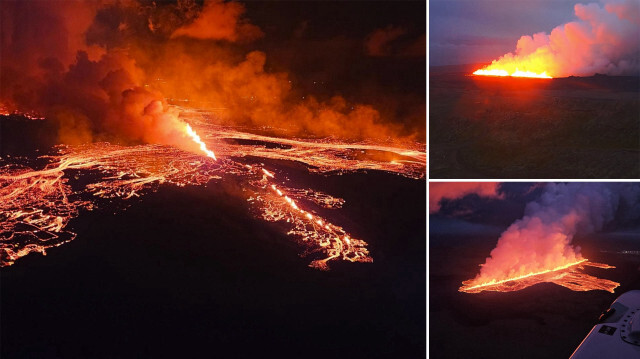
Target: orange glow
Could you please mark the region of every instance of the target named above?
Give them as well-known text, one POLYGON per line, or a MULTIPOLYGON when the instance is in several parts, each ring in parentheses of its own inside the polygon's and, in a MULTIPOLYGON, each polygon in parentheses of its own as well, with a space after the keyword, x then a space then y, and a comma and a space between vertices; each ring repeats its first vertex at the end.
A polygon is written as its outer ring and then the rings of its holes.
POLYGON ((500 280, 493 280, 473 285, 474 280, 467 281, 463 282, 463 287, 459 290, 464 291, 471 291, 478 288, 505 283, 511 281, 515 281, 551 272, 562 270, 587 261, 587 259, 581 259, 581 260, 546 270, 537 272, 531 272, 524 275, 514 277, 506 279, 500 280))
POLYGON ((247 163, 246 157, 294 161, 307 165, 310 172, 321 173, 344 173, 360 170, 380 170, 412 178, 424 178, 426 169, 426 155, 419 144, 402 147, 388 147, 383 142, 347 143, 336 140, 313 140, 287 139, 257 135, 207 123, 201 112, 187 111, 180 116, 191 123, 184 129, 208 157, 216 158, 196 131, 206 139, 216 139, 216 151, 223 157, 215 162, 203 156, 167 146, 150 144, 134 146, 121 146, 103 142, 71 146, 59 146, 57 154, 40 158, 48 163, 44 168, 37 169, 10 164, 0 166, 0 267, 13 264, 19 258, 34 252, 45 254, 48 248, 56 247, 74 239, 76 235, 67 225, 83 211, 92 211, 107 201, 117 207, 125 201, 153 191, 161 185, 187 186, 214 183, 226 175, 233 175, 240 179, 242 188, 259 219, 274 222, 281 222, 286 228, 285 233, 294 238, 304 249, 304 255, 312 256, 311 267, 328 270, 328 261, 372 262, 366 242, 355 238, 338 225, 317 214, 312 208, 318 207, 330 210, 340 209, 345 200, 308 188, 296 188, 286 179, 279 179, 277 173, 253 162, 247 163), (368 150, 385 152, 405 160, 394 163, 384 156, 365 156, 368 150), (245 139, 247 143, 264 142, 278 144, 274 146, 247 145, 235 139, 245 139))
POLYGON ((522 77, 541 78, 545 78, 549 79, 553 77, 546 74, 546 71, 540 72, 542 73, 537 73, 529 71, 520 71, 516 69, 516 71, 509 76, 518 77, 522 77))
POLYGON ((472 74, 482 76, 494 76, 505 77, 509 76, 514 77, 542 78, 547 79, 551 79, 551 76, 547 75, 546 71, 537 72, 529 71, 520 71, 516 67, 514 71, 510 72, 504 69, 500 69, 492 68, 492 66, 488 66, 483 69, 477 70, 472 74))
POLYGON ((216 156, 215 156, 214 152, 209 150, 206 145, 200 138, 197 134, 191 127, 188 123, 185 126, 187 134, 191 137, 191 139, 199 145, 201 150, 209 157, 215 160, 217 160, 216 156))
POLYGON ((16 110, 10 111, 9 107, 1 103, 0 104, 0 116, 8 116, 15 115, 25 117, 32 120, 43 120, 45 119, 41 115, 34 111, 25 112, 23 111, 18 111, 16 110))
POLYGON ((258 197, 254 201, 264 203, 263 219, 270 221, 286 220, 287 223, 292 223, 295 227, 288 233, 299 236, 302 242, 315 243, 329 254, 326 258, 313 261, 309 266, 326 271, 328 267, 327 262, 338 258, 354 262, 370 262, 374 260, 370 257, 364 241, 351 238, 342 227, 329 223, 323 225, 326 221, 299 207, 294 200, 288 196, 274 184, 268 185, 269 181, 276 177, 272 172, 262 169, 263 175, 260 185, 264 188, 270 188, 277 196, 272 199, 268 197, 258 197))
POLYGON ((509 76, 509 74, 506 70, 502 70, 496 69, 492 70, 478 69, 480 70, 476 70, 473 74, 475 75, 492 76, 509 76))
POLYGON ((554 283, 568 288, 575 291, 601 290, 605 290, 613 293, 615 288, 619 286, 619 283, 604 279, 599 278, 580 272, 586 266, 591 266, 605 269, 616 268, 605 264, 590 262, 586 259, 579 260, 549 269, 505 279, 499 280, 492 280, 480 283, 477 283, 477 279, 464 281, 459 289, 460 292, 473 293, 478 293, 482 291, 493 291, 504 292, 520 290, 539 283, 548 282, 554 283))

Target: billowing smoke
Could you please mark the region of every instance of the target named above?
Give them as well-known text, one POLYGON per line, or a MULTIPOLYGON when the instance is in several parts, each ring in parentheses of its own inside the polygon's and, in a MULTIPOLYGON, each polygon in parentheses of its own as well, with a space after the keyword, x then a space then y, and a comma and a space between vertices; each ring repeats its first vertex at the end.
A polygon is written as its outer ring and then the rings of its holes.
POLYGON ((67 144, 101 140, 111 140, 170 144, 188 150, 197 150, 197 146, 185 138, 185 124, 167 102, 224 110, 220 114, 220 122, 282 129, 289 134, 305 134, 319 136, 339 136, 356 139, 398 137, 402 130, 399 126, 389 124, 373 106, 348 102, 339 96, 323 101, 310 96, 292 98, 292 87, 287 73, 265 71, 266 54, 260 51, 246 51, 247 44, 264 36, 263 31, 244 17, 245 9, 241 3, 207 0, 201 5, 194 0, 178 0, 174 2, 155 2, 131 0, 106 1, 1 1, 0 6, 2 11, 0 105, 7 111, 34 112, 55 120, 59 125, 59 139, 67 144))
POLYGON ((579 247, 572 245, 572 239, 577 233, 585 234, 592 233, 601 229, 615 218, 618 210, 624 205, 627 213, 636 212, 640 197, 640 185, 636 183, 576 183, 560 184, 548 183, 539 199, 528 204, 525 209, 525 216, 511 225, 500 237, 496 247, 483 265, 479 274, 472 282, 477 284, 503 280, 559 267, 582 259, 579 247))
POLYGON ((221 0, 212 0, 205 3, 203 10, 194 21, 175 30, 171 36, 173 38, 181 36, 185 36, 200 39, 239 41, 250 41, 263 36, 265 34, 258 27, 249 23, 246 19, 242 18, 244 12, 244 8, 240 3, 230 2, 225 3, 221 0))
POLYGON ((542 32, 529 36, 523 36, 518 40, 515 53, 509 53, 492 62, 487 70, 504 70, 511 74, 517 70, 539 73, 545 72, 553 77, 580 76, 590 76, 597 73, 613 75, 640 75, 640 3, 636 0, 609 0, 602 3, 576 4, 574 8, 577 20, 555 27, 550 34, 542 32))
POLYGON ((440 210, 441 202, 443 199, 452 200, 461 198, 468 195, 475 194, 482 197, 497 198, 501 198, 502 194, 498 192, 499 187, 499 183, 493 182, 429 182, 429 212, 434 213, 440 210))
MULTIPOLYGON (((70 144, 89 142, 95 140, 115 140, 129 142, 144 142, 170 144, 189 151, 198 151, 198 146, 188 139, 185 130, 186 124, 178 118, 178 113, 168 107, 161 94, 156 91, 144 88, 145 74, 126 47, 110 47, 88 40, 89 35, 97 32, 97 20, 107 9, 97 2, 40 2, 2 1, 2 62, 1 104, 8 109, 23 112, 34 112, 57 121, 60 141, 70 144)), ((127 11, 136 4, 123 2, 122 11, 127 11)), ((121 29, 126 31, 126 23, 115 23, 121 29)))

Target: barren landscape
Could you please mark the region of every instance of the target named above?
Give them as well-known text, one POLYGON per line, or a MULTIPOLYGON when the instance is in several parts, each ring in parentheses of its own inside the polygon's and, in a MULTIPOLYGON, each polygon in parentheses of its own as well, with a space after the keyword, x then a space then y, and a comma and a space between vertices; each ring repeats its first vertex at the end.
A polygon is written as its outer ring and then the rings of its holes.
POLYGON ((469 75, 477 65, 431 67, 429 81, 430 95, 429 112, 430 178, 638 178, 640 173, 640 77, 595 75, 591 77, 574 77, 551 79, 506 78, 469 75))

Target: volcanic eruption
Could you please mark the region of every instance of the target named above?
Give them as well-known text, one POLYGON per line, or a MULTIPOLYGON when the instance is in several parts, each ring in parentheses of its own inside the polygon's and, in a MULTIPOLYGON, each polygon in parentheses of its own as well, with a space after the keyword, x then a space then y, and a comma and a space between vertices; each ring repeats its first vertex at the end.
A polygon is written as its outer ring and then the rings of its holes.
POLYGON ((245 48, 265 33, 245 17, 245 7, 241 3, 210 0, 200 4, 194 0, 163 3, 136 1, 112 2, 40 2, 2 1, 2 48, 0 106, 5 115, 18 114, 55 121, 59 145, 54 152, 38 158, 39 165, 4 159, 0 164, 0 230, 2 267, 31 252, 41 252, 75 238, 75 234, 66 226, 81 212, 103 207, 106 200, 129 199, 155 190, 160 184, 199 185, 230 175, 240 178, 248 202, 262 220, 287 223, 286 233, 296 238, 309 254, 316 256, 310 266, 327 270, 329 260, 341 259, 356 262, 372 262, 365 243, 319 213, 321 208, 338 209, 345 200, 313 189, 297 187, 260 160, 286 160, 305 164, 311 172, 328 174, 367 169, 381 170, 413 178, 425 178, 426 154, 416 132, 393 122, 371 105, 354 102, 335 94, 323 100, 312 96, 297 97, 288 73, 267 71, 265 52, 245 48))
POLYGON ((640 4, 635 0, 623 0, 619 1, 604 1, 603 3, 575 4, 574 9, 577 20, 556 27, 549 33, 541 32, 531 35, 524 35, 518 40, 515 52, 506 54, 495 60, 489 65, 474 72, 473 75, 545 78, 575 76, 590 76, 597 73, 612 75, 637 75, 640 71, 640 42, 637 37, 640 32, 640 4))
POLYGON ((610 280, 598 278, 582 272, 585 266, 592 266, 602 268, 613 268, 605 264, 594 263, 583 257, 579 247, 572 244, 573 237, 577 234, 589 234, 601 229, 604 225, 613 220, 617 210, 623 202, 628 205, 637 203, 640 189, 637 184, 613 183, 608 184, 594 183, 578 183, 558 184, 548 183, 540 199, 528 204, 525 210, 525 216, 511 225, 500 237, 497 244, 475 278, 465 281, 460 288, 461 292, 476 293, 484 290, 499 291, 508 291, 519 290, 540 282, 552 282, 577 291, 583 291, 599 289, 612 292, 619 284, 610 280))

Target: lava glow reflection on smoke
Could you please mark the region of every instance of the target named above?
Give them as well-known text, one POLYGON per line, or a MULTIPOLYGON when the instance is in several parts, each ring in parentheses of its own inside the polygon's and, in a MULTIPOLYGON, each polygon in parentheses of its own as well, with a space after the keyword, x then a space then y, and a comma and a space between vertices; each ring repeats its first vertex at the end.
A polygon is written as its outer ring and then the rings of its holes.
POLYGON ((194 111, 187 116, 199 133, 204 135, 204 142, 189 125, 187 131, 207 156, 189 153, 168 146, 154 145, 123 146, 107 143, 95 143, 76 146, 58 146, 57 154, 40 158, 48 162, 43 168, 35 169, 12 161, 0 160, 0 266, 11 265, 18 259, 32 252, 45 253, 47 248, 61 245, 75 238, 76 234, 67 225, 83 211, 93 210, 106 204, 141 196, 163 185, 202 185, 229 175, 239 178, 253 210, 263 220, 282 223, 304 249, 304 254, 312 257, 311 267, 326 270, 330 260, 345 260, 353 262, 372 262, 365 242, 353 237, 342 228, 317 214, 311 207, 338 209, 343 205, 344 200, 319 191, 291 186, 271 169, 255 164, 255 159, 273 159, 295 161, 307 164, 310 171, 324 173, 341 173, 365 169, 381 170, 412 178, 423 178, 426 170, 426 155, 417 144, 410 148, 400 148, 370 143, 349 144, 335 140, 316 140, 284 139, 253 134, 211 125, 194 111), (280 146, 256 146, 228 141, 233 139, 275 143, 280 146), (217 159, 204 143, 208 141, 216 141, 217 159))

